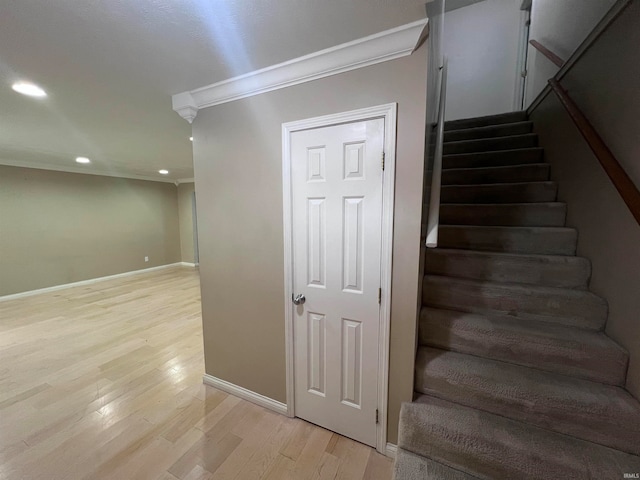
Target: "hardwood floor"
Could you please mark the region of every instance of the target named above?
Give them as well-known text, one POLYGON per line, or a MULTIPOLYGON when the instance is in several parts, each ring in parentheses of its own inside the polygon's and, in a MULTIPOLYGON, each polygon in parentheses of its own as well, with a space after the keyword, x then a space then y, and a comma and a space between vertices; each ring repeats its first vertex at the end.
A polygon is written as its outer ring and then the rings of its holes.
POLYGON ((288 418, 202 384, 204 368, 198 274, 192 268, 174 268, 0 302, 0 480, 116 479, 185 480, 225 479, 254 480, 349 479, 391 479, 391 460, 363 445, 303 421, 288 418))

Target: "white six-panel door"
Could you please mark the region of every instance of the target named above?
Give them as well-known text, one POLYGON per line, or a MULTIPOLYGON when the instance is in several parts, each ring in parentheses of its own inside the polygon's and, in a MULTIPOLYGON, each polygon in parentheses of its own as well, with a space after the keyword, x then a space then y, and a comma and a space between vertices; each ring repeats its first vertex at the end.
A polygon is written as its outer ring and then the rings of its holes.
POLYGON ((371 446, 376 446, 376 413, 378 398, 379 325, 380 321, 379 289, 381 284, 382 190, 383 171, 384 119, 376 119, 294 132, 291 136, 292 222, 293 258, 293 295, 305 295, 305 302, 293 307, 295 402, 295 415, 371 446))

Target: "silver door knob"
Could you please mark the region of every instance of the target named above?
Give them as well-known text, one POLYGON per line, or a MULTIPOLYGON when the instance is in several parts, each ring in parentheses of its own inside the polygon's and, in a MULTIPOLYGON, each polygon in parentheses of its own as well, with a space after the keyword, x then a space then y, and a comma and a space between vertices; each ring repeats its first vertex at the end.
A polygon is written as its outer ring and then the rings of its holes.
POLYGON ((295 295, 295 297, 292 293, 292 300, 295 305, 300 305, 305 303, 306 299, 304 295, 303 294, 295 295))

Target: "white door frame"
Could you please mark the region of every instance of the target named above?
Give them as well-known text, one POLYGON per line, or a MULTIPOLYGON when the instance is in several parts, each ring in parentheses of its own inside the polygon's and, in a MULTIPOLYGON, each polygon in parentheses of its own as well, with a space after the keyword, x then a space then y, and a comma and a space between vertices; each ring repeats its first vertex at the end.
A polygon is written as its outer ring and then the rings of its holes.
POLYGON ((381 286, 382 290, 379 327, 378 384, 378 399, 379 421, 377 425, 377 451, 386 455, 388 397, 389 345, 391 286, 394 204, 397 102, 383 105, 286 123, 282 124, 283 172, 284 255, 284 275, 286 378, 287 415, 294 418, 294 381, 293 304, 291 300, 293 292, 292 192, 291 165, 291 134, 297 131, 381 118, 385 121, 384 155, 381 262, 381 286))

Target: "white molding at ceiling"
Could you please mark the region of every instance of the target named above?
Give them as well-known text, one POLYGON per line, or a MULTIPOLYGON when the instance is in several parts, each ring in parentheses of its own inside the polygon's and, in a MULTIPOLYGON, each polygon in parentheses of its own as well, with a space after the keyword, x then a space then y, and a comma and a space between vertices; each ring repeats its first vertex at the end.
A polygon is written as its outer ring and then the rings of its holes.
POLYGON ((182 179, 178 179, 175 181, 176 185, 190 183, 194 183, 196 179, 192 178, 180 178, 182 179))
POLYGON ((154 177, 141 175, 120 173, 111 171, 110 172, 92 169, 92 170, 81 167, 49 165, 45 165, 33 162, 16 161, 12 160, 0 159, 0 165, 15 167, 54 171, 70 173, 93 175, 128 179, 149 181, 167 183, 175 183, 176 180, 164 177, 154 177))
POLYGON ((410 55, 419 47, 424 39, 428 18, 414 22, 291 60, 193 90, 176 94, 172 96, 173 109, 191 124, 200 109, 287 87, 410 55))

